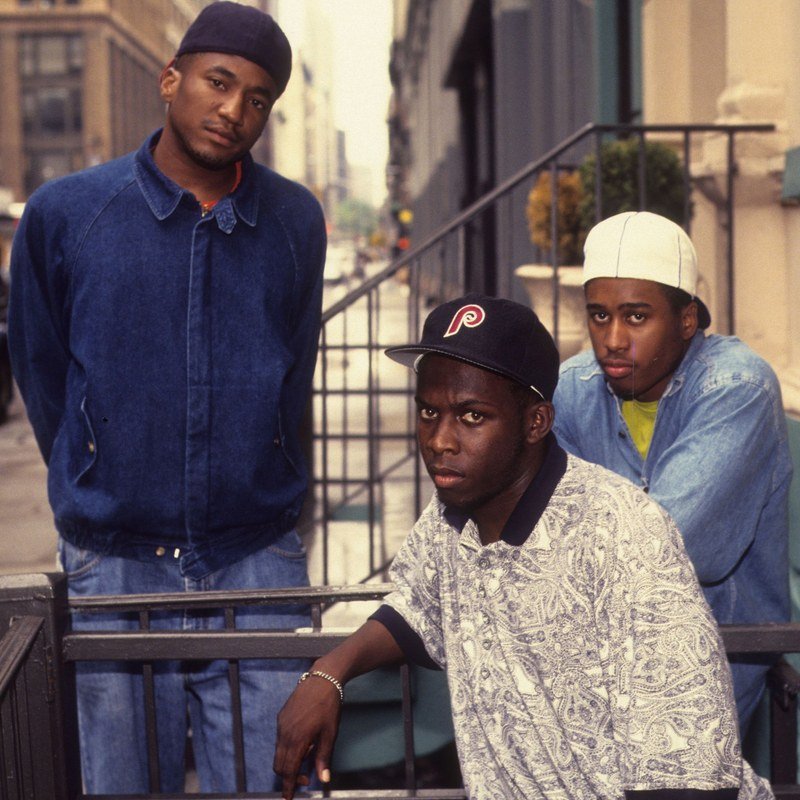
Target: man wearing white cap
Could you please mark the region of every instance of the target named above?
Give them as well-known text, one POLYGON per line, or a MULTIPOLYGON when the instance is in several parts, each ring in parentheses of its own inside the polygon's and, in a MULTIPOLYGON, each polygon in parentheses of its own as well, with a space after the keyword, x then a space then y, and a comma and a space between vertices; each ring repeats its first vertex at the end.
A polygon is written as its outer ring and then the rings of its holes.
MULTIPOLYGON (((784 621, 789 617, 788 560, 788 493, 792 471, 779 384, 770 366, 736 337, 705 334, 711 315, 697 295, 697 256, 691 241, 679 225, 650 212, 625 212, 598 223, 586 237, 583 281, 592 349, 564 362, 554 402, 557 409, 555 428, 560 443, 568 451, 613 470, 641 486, 672 515, 678 525, 710 607, 720 624, 784 621)), ((742 735, 761 696, 769 658, 732 658, 734 685, 742 735)))

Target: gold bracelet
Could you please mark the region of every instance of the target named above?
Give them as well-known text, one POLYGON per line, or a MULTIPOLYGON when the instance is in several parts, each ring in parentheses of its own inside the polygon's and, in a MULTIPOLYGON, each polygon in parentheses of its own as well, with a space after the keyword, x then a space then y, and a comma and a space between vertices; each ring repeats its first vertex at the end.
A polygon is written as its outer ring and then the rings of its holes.
POLYGON ((314 670, 316 671, 305 672, 298 681, 298 685, 311 676, 316 676, 327 680, 335 686, 339 694, 341 703, 344 703, 344 693, 342 684, 334 677, 326 673, 314 670))

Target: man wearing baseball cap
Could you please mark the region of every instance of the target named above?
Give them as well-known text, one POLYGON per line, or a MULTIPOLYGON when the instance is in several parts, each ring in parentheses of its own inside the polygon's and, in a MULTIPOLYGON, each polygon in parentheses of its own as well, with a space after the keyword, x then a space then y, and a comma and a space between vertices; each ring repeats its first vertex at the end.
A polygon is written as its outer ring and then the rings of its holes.
MULTIPOLYGON (((738 338, 704 333, 711 321, 707 307, 697 296, 697 257, 691 240, 677 224, 650 212, 625 212, 600 222, 590 231, 585 244, 584 280, 588 325, 592 349, 564 362, 555 401, 558 409, 555 428, 559 441, 568 451, 609 468, 645 489, 676 521, 706 597, 719 623, 759 623, 789 619, 788 558, 788 492, 792 471, 779 384, 772 369, 738 338)), ((737 658, 732 665, 740 727, 744 734, 761 694, 769 661, 763 658, 737 658)))
POLYGON ((315 662, 281 712, 274 770, 282 777, 284 799, 309 780, 299 769, 310 749, 319 779, 326 782, 346 681, 368 670, 405 659, 447 672, 458 750, 467 796, 473 800, 604 797, 657 800, 730 800, 772 796, 768 787, 740 758, 730 672, 714 621, 703 598, 675 524, 655 502, 616 474, 565 453, 551 432, 559 359, 551 337, 528 306, 472 293, 437 307, 426 319, 420 343, 387 349, 388 356, 417 370, 417 429, 420 451, 436 492, 394 560, 390 573, 395 588, 375 614, 344 643, 315 662))
MULTIPOLYGON (((208 4, 190 26, 159 82, 166 120, 135 153, 43 186, 29 201, 14 241, 9 336, 14 370, 48 471, 49 489, 70 596, 276 588, 308 584, 305 553, 295 529, 308 482, 298 433, 316 359, 326 238, 322 209, 309 191, 254 162, 250 154, 291 74, 291 46, 272 17, 238 2, 208 4)), ((274 661, 240 664, 246 786, 237 786, 228 664, 160 663, 154 670, 158 763, 148 758, 141 669, 109 664, 78 664, 77 685, 84 788, 89 795, 183 791, 187 713, 200 785, 203 792, 270 791, 275 779, 264 757, 274 745, 274 717, 304 668, 304 662, 274 661)), ((237 627, 295 627, 310 624, 305 608, 236 609, 237 627)), ((153 628, 202 630, 225 627, 223 611, 152 614, 153 628)), ((134 615, 74 614, 74 629, 138 629, 134 615)))

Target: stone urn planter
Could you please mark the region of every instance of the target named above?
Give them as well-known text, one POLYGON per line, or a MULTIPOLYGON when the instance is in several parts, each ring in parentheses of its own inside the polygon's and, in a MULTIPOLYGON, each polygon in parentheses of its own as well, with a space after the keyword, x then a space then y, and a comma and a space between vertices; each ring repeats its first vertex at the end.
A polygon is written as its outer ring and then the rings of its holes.
MULTIPOLYGON (((582 266, 559 266, 558 271, 558 330, 555 336, 561 359, 564 360, 590 345, 585 320, 585 303, 582 282, 582 266)), ((554 334, 553 307, 553 267, 548 264, 524 264, 515 269, 515 274, 522 282, 527 292, 532 307, 541 321, 550 332, 554 334)))

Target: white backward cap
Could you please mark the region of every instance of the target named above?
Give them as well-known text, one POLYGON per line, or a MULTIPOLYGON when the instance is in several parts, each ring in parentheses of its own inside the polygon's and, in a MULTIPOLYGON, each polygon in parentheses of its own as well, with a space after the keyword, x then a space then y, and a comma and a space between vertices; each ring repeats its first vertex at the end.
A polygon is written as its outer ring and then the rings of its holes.
POLYGON ((690 238, 680 226, 663 216, 645 211, 620 213, 598 223, 589 231, 584 248, 583 284, 595 278, 631 278, 653 281, 683 290, 698 302, 698 325, 703 328, 710 326, 710 315, 706 306, 696 295, 697 281, 697 255, 690 238))

